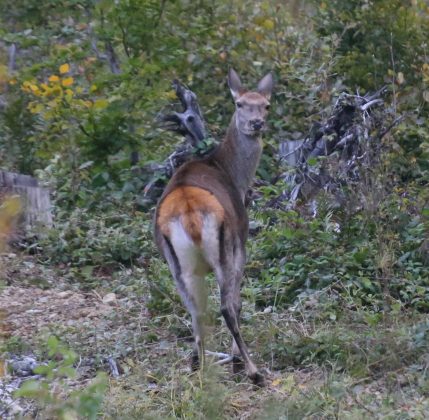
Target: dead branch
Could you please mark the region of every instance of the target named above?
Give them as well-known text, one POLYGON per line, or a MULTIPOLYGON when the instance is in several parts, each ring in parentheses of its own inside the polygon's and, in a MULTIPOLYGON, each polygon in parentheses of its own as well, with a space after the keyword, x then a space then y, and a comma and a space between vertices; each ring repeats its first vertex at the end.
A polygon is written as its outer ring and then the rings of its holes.
POLYGON ((389 109, 384 106, 384 101, 382 97, 387 88, 383 87, 377 92, 363 96, 344 93, 340 95, 334 105, 330 116, 327 120, 312 127, 309 134, 304 140, 283 142, 280 148, 280 158, 294 168, 294 174, 285 173, 283 177, 290 186, 290 193, 285 192, 271 201, 268 206, 279 207, 290 207, 299 199, 309 201, 322 189, 329 190, 336 195, 340 190, 340 186, 351 181, 356 182, 359 177, 359 168, 366 164, 368 170, 379 158, 381 151, 381 140, 393 127, 401 121, 402 117, 394 119, 389 109), (313 159, 322 156, 327 157, 322 163, 313 159))
POLYGON ((8 70, 9 74, 12 74, 16 69, 16 62, 17 48, 17 44, 15 43, 13 43, 9 46, 8 51, 8 70))
POLYGON ((162 128, 183 135, 185 139, 170 156, 165 159, 163 163, 145 168, 154 174, 145 188, 144 193, 147 198, 148 196, 154 200, 160 195, 167 179, 171 177, 174 171, 184 163, 194 156, 203 156, 211 151, 213 147, 210 142, 205 146, 204 141, 208 138, 205 123, 195 93, 176 80, 173 80, 173 87, 180 102, 182 107, 182 112, 172 111, 171 113, 159 116, 158 121, 162 128))

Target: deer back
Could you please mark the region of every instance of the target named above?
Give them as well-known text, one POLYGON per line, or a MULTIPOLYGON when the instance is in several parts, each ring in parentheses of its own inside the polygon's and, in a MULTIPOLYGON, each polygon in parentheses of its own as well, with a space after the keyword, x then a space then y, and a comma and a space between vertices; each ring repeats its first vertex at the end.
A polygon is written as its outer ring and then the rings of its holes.
POLYGON ((240 194, 229 176, 223 169, 214 159, 209 157, 204 159, 189 162, 180 167, 173 176, 166 188, 159 201, 155 215, 155 235, 158 246, 160 244, 160 227, 158 222, 159 210, 164 199, 177 188, 185 186, 192 187, 196 187, 207 191, 215 197, 222 207, 224 211, 224 218, 223 223, 225 229, 233 230, 233 232, 240 240, 243 246, 247 238, 248 226, 248 218, 246 209, 241 199, 240 194))

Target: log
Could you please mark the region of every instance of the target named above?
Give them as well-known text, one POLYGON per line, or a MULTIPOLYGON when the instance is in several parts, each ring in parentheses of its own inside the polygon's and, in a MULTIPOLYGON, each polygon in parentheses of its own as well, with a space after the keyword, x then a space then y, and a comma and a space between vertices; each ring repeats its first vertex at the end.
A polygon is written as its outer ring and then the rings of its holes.
POLYGON ((28 227, 51 227, 53 223, 51 208, 50 191, 46 188, 40 187, 37 179, 27 175, 0 170, 0 198, 2 199, 7 196, 12 195, 18 195, 22 202, 23 211, 21 216, 20 227, 25 230, 28 227))

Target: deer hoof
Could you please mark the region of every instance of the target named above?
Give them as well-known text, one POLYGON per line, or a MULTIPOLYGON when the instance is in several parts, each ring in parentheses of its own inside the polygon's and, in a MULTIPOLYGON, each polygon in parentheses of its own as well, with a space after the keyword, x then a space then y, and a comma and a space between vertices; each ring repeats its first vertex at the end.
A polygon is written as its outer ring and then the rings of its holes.
POLYGON ((257 371, 253 374, 249 375, 249 377, 252 381, 254 385, 261 388, 266 386, 265 379, 263 375, 257 371))
POLYGON ((245 365, 241 358, 239 356, 235 355, 233 356, 232 365, 232 369, 234 374, 238 374, 244 371, 245 367, 245 365))
POLYGON ((191 369, 192 371, 196 371, 199 370, 200 366, 200 362, 198 354, 193 354, 191 357, 190 363, 191 369))

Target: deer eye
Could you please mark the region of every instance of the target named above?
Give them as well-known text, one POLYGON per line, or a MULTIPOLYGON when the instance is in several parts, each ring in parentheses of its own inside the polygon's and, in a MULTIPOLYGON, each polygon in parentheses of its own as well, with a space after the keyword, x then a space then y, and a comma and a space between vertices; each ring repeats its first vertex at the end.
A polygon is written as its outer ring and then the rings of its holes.
POLYGON ((265 109, 268 110, 270 109, 270 105, 269 104, 265 106, 265 109))
POLYGON ((238 102, 236 102, 237 109, 238 108, 240 108, 244 105, 242 103, 238 102))

